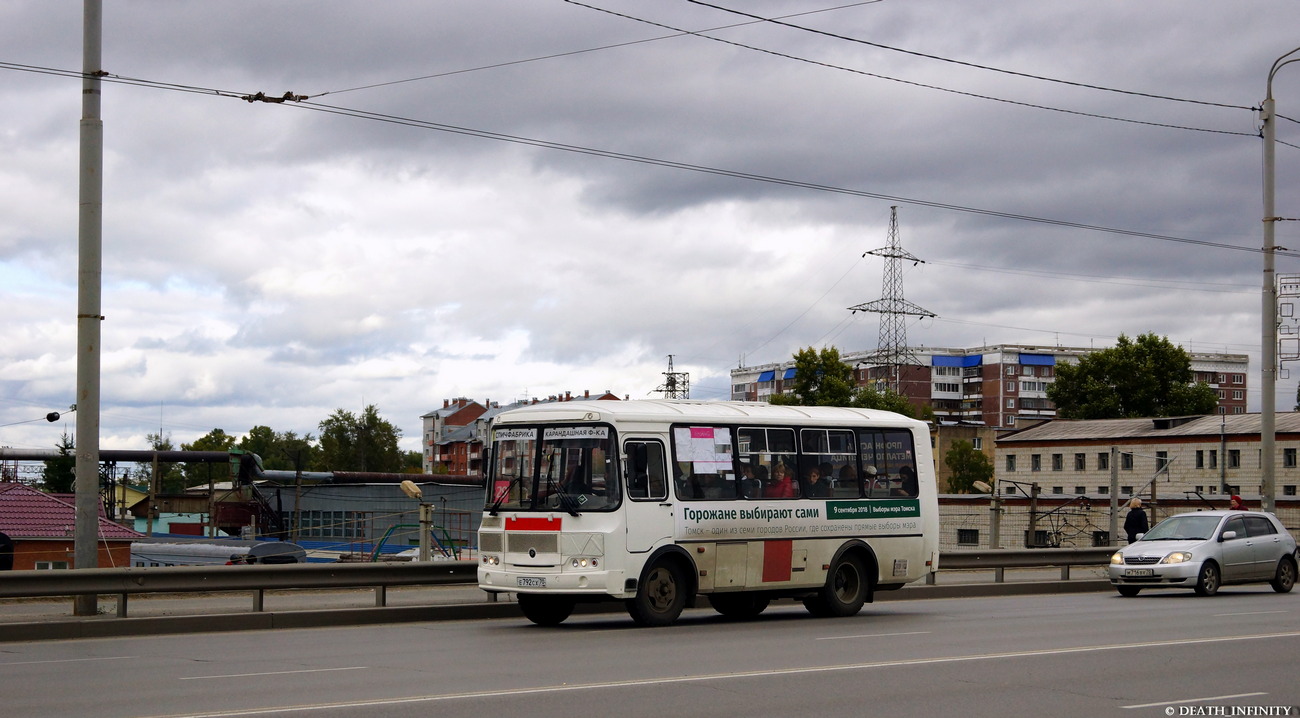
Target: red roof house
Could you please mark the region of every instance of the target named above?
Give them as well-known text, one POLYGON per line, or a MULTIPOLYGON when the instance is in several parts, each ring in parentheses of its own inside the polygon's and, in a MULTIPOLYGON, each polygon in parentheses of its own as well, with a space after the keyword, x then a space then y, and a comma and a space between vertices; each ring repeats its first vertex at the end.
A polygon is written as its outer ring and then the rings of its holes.
MULTIPOLYGON (((71 497, 60 498, 19 483, 0 482, 0 532, 8 536, 13 545, 13 570, 42 568, 74 568, 75 507, 71 497)), ((98 565, 102 567, 129 566, 130 543, 144 535, 108 520, 100 503, 98 523, 98 565)))

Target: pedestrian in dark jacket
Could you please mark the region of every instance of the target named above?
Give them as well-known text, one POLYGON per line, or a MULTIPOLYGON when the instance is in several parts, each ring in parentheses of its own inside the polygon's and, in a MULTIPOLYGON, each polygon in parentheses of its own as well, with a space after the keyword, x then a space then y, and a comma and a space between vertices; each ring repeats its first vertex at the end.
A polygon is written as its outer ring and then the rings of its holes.
POLYGON ((1124 523, 1124 529, 1127 536, 1128 543, 1132 543, 1136 541, 1139 534, 1143 534, 1147 532, 1149 527, 1148 518, 1140 499, 1135 497, 1129 503, 1129 511, 1124 523))

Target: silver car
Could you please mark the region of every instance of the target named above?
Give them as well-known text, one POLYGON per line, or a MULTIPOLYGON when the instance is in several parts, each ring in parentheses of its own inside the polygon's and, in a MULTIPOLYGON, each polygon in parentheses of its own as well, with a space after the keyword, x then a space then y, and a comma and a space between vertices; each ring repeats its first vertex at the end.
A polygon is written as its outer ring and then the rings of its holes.
POLYGON ((1244 511, 1205 511, 1174 515, 1162 521, 1135 542, 1112 554, 1108 571, 1111 583, 1122 596, 1135 597, 1143 588, 1191 588, 1200 596, 1214 595, 1221 585, 1267 582, 1279 593, 1290 592, 1297 578, 1297 542, 1276 517, 1269 513, 1244 511))

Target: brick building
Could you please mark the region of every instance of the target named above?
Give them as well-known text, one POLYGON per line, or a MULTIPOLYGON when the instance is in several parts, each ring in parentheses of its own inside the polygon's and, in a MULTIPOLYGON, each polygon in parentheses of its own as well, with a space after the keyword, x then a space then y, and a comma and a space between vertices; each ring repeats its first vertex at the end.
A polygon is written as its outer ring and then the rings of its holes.
MULTIPOLYGON (((12 544, 12 569, 17 570, 75 568, 75 538, 76 511, 73 503, 19 483, 0 483, 0 532, 6 535, 12 544)), ((144 535, 106 519, 101 504, 98 522, 98 567, 129 566, 130 542, 144 535)))

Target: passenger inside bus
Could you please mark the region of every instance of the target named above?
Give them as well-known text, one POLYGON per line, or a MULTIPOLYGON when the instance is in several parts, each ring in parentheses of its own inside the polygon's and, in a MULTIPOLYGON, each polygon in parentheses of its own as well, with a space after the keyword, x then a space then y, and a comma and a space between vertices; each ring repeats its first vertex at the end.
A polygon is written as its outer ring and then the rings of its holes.
POLYGON ((841 467, 839 474, 839 480, 835 487, 835 494, 840 496, 859 497, 858 476, 856 469, 851 462, 841 467))
POLYGON ((917 496, 919 492, 919 487, 916 472, 911 466, 904 466, 899 470, 900 484, 892 490, 891 496, 913 497, 917 496))
MULTIPOLYGON (((745 498, 755 498, 759 496, 761 492, 761 482, 757 479, 755 467, 751 463, 741 462, 739 464, 740 486, 741 495, 745 498)), ((766 472, 765 467, 760 467, 766 472)))
MULTIPOLYGON (((804 492, 807 497, 828 497, 832 494, 828 476, 824 478, 821 467, 812 467, 806 472, 804 484, 804 492)), ((824 465, 829 467, 829 463, 824 465)))
POLYGON ((773 467, 769 481, 764 484, 763 491, 763 498, 793 498, 799 495, 798 489, 790 469, 783 461, 779 460, 773 467))
POLYGON ((889 495, 889 481, 887 476, 883 476, 878 473, 878 469, 872 465, 864 466, 864 474, 863 481, 867 497, 882 497, 889 495))

